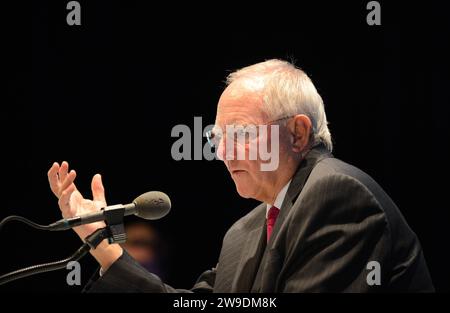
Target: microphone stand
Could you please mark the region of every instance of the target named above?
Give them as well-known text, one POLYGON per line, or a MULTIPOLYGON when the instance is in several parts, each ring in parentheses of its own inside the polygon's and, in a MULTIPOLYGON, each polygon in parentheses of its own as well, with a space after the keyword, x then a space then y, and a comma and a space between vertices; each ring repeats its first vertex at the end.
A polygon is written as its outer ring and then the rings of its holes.
POLYGON ((107 226, 103 228, 98 229, 93 233, 85 238, 85 242, 83 244, 74 254, 67 258, 62 260, 26 267, 0 276, 0 285, 1 285, 26 277, 46 272, 48 272, 66 268, 68 263, 79 260, 87 254, 91 249, 95 249, 104 239, 108 239, 109 244, 116 243, 122 243, 126 241, 126 235, 123 223, 123 219, 125 211, 125 207, 120 209, 105 211, 105 219, 107 226))

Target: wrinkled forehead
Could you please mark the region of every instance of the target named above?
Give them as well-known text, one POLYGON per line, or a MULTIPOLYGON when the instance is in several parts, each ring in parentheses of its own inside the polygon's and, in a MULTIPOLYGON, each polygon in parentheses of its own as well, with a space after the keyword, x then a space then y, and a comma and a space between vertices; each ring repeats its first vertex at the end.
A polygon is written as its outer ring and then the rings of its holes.
POLYGON ((226 88, 220 97, 217 109, 216 120, 215 125, 222 127, 226 125, 243 124, 247 125, 252 124, 256 125, 266 123, 267 117, 262 108, 263 102, 263 94, 260 86, 255 87, 255 85, 249 84, 245 84, 239 81, 235 81, 226 88))

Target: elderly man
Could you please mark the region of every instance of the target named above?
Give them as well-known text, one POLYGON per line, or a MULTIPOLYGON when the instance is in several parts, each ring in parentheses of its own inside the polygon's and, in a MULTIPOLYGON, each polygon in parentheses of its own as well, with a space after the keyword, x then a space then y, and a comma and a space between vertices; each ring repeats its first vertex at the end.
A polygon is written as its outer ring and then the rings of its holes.
MULTIPOLYGON (((157 276, 148 272, 134 261, 119 245, 105 242, 91 252, 101 266, 100 272, 85 289, 92 292, 184 292, 188 291, 241 292, 363 292, 386 291, 434 291, 419 241, 394 203, 378 184, 364 172, 331 156, 332 143, 322 99, 306 74, 291 64, 280 60, 270 60, 238 70, 228 77, 227 87, 219 100, 215 126, 208 139, 216 148, 217 156, 224 162, 234 181, 240 196, 260 200, 261 204, 235 223, 225 235, 217 267, 203 273, 191 290, 176 289, 163 283, 157 276), (269 161, 259 157, 249 158, 252 146, 279 146, 275 170, 262 170, 263 165, 269 161), (234 135, 224 131, 229 125, 236 126, 261 125, 270 126, 265 135, 259 132, 239 142, 234 135), (245 154, 244 158, 235 157, 241 152, 245 154)), ((69 217, 99 209, 106 205, 101 177, 97 174, 92 181, 93 200, 84 199, 74 185, 75 171, 69 171, 67 162, 52 165, 48 173, 51 189, 58 198, 62 216, 69 217)), ((74 230, 82 239, 104 224, 100 222, 78 227, 74 230)))

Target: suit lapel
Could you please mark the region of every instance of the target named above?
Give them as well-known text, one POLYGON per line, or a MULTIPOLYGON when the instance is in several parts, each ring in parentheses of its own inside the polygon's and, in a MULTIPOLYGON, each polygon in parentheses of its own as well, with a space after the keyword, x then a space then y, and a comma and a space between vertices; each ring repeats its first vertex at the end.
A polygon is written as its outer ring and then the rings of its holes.
MULTIPOLYGON (((272 257, 274 262, 277 256, 276 251, 271 251, 273 243, 276 239, 278 233, 298 196, 302 190, 312 170, 317 163, 323 159, 332 156, 321 144, 317 147, 312 149, 306 156, 299 166, 295 174, 294 175, 283 202, 269 241, 262 257, 259 269, 256 276, 252 291, 261 292, 274 292, 274 290, 264 290, 265 280, 263 276, 267 270, 268 264, 272 264, 272 262, 268 262, 268 258, 272 257)), ((274 276, 268 279, 275 279, 274 276)), ((275 281, 273 281, 273 286, 275 286, 275 281)))
MULTIPOLYGON (((299 194, 302 190, 312 170, 318 162, 327 157, 331 157, 331 155, 326 149, 320 146, 310 151, 302 162, 294 175, 291 183, 289 187, 284 200, 280 209, 280 213, 274 226, 273 233, 276 233, 282 223, 288 214, 292 206, 297 198, 299 194)), ((271 236, 271 240, 268 242, 270 243, 275 236, 271 236)))

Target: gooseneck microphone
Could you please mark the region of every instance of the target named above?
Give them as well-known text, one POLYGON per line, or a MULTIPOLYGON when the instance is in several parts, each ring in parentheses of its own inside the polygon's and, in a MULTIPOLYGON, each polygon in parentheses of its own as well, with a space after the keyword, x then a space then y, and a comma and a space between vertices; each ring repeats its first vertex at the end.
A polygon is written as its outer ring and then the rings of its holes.
POLYGON ((20 216, 10 216, 0 221, 0 230, 7 222, 14 221, 19 221, 24 223, 37 229, 55 231, 66 230, 78 226, 104 220, 106 221, 106 227, 98 229, 84 239, 84 243, 73 255, 68 258, 58 261, 26 267, 0 276, 0 285, 25 277, 37 274, 66 268, 67 264, 73 261, 78 261, 92 249, 96 248, 100 242, 107 238, 110 243, 116 243, 125 242, 126 238, 123 223, 123 217, 132 214, 145 219, 155 220, 163 217, 168 214, 171 208, 171 202, 169 198, 165 193, 157 191, 152 191, 143 194, 136 198, 132 203, 123 205, 121 204, 109 206, 95 212, 60 220, 49 225, 40 225, 20 216))
POLYGON ((121 204, 114 205, 103 208, 97 212, 82 215, 60 220, 47 226, 48 230, 55 231, 67 230, 74 227, 104 220, 106 219, 106 215, 112 211, 117 210, 123 210, 123 216, 133 215, 133 214, 141 218, 152 220, 156 220, 161 218, 168 214, 171 208, 171 202, 169 198, 165 193, 157 191, 151 191, 143 194, 138 197, 131 203, 123 205, 121 204))

